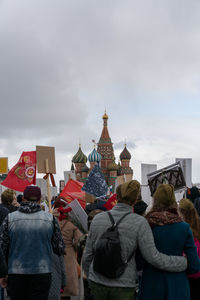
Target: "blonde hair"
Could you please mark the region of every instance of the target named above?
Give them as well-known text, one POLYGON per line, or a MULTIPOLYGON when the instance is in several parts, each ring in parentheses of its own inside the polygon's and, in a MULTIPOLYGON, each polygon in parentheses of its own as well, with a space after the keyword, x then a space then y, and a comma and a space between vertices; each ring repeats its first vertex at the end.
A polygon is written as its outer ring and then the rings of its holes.
POLYGON ((185 222, 187 222, 190 226, 194 237, 200 240, 200 219, 197 211, 192 202, 188 199, 181 199, 179 205, 179 211, 181 214, 185 222))

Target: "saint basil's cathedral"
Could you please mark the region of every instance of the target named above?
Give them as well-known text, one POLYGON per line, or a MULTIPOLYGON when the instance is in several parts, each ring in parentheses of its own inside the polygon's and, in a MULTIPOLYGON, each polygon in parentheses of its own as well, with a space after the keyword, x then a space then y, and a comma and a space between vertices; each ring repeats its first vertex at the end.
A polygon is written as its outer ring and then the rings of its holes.
POLYGON ((98 143, 97 144, 97 151, 95 146, 93 150, 87 157, 83 152, 80 145, 77 153, 73 156, 72 161, 72 165, 71 170, 76 172, 76 179, 82 182, 85 182, 91 170, 93 169, 94 165, 98 163, 101 168, 102 173, 103 173, 108 186, 114 186, 117 178, 119 184, 125 181, 131 180, 133 176, 133 171, 130 166, 131 155, 126 146, 126 143, 123 150, 120 155, 120 162, 116 165, 113 145, 108 130, 108 116, 105 111, 105 113, 103 116, 103 129, 98 143), (85 164, 89 161, 90 166, 89 167, 85 164))

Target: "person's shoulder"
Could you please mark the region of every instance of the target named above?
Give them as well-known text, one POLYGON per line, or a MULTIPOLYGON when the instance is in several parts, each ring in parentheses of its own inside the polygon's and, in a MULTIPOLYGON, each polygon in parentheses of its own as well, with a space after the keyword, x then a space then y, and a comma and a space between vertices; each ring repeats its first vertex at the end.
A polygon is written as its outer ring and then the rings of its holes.
POLYGON ((140 215, 136 213, 133 213, 132 216, 133 221, 137 223, 144 224, 148 223, 145 217, 140 215))
POLYGON ((142 220, 140 221, 146 220, 145 217, 138 214, 134 212, 133 214, 134 218, 138 219, 136 220, 142 220))
POLYGON ((9 213, 9 210, 5 207, 1 205, 3 204, 0 204, 0 214, 1 212, 4 213, 9 213))
POLYGON ((10 212, 9 210, 8 215, 8 217, 12 217, 20 213, 19 212, 17 209, 16 211, 10 212))
POLYGON ((53 220, 53 214, 50 213, 43 210, 41 210, 39 211, 40 215, 42 215, 46 218, 50 220, 53 220))
POLYGON ((190 225, 187 223, 183 221, 175 223, 172 224, 169 224, 165 226, 162 226, 168 228, 167 230, 170 229, 168 230, 173 230, 175 232, 179 232, 181 236, 182 235, 187 234, 190 230, 190 225))
POLYGON ((97 220, 108 218, 109 220, 108 211, 102 211, 102 212, 94 216, 93 221, 96 220, 94 221, 99 221, 97 220))
POLYGON ((176 224, 178 225, 178 226, 186 230, 189 230, 190 228, 190 226, 187 222, 183 221, 176 224))

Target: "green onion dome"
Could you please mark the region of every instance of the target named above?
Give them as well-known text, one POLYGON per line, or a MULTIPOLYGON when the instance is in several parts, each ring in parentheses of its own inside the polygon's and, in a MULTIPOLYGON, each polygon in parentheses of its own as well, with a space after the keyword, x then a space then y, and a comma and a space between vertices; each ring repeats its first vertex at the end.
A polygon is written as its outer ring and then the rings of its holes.
POLYGON ((78 152, 74 155, 73 160, 72 158, 73 163, 86 163, 87 161, 87 156, 83 153, 81 149, 81 145, 79 145, 79 147, 78 152))
POLYGON ((123 150, 120 155, 120 160, 130 160, 131 159, 131 155, 129 151, 127 150, 126 145, 125 143, 125 146, 123 150))

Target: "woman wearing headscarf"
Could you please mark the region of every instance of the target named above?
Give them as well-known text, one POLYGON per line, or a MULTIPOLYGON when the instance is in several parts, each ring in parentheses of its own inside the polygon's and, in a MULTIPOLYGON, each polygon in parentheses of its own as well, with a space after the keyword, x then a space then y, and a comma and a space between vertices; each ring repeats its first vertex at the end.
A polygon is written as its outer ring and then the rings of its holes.
MULTIPOLYGON (((146 216, 147 219, 152 229, 156 246, 159 251, 168 255, 182 255, 183 251, 187 257, 188 263, 188 267, 187 271, 190 273, 194 273, 200 271, 200 261, 198 257, 192 233, 189 224, 183 222, 178 212, 173 186, 169 184, 160 184, 158 187, 154 195, 153 206, 150 212, 146 216)), ((190 300, 190 290, 186 272, 172 273, 158 269, 147 263, 144 266, 141 284, 138 299, 143 300, 190 300)))
MULTIPOLYGON (((179 211, 185 222, 189 224, 192 231, 196 247, 197 247, 197 251, 199 258, 200 256, 200 219, 197 211, 193 204, 190 200, 186 199, 181 199, 179 205, 179 211)), ((188 276, 190 287, 191 300, 195 300, 197 299, 197 295, 199 295, 200 289, 200 272, 188 276)))
POLYGON ((79 296, 79 286, 77 266, 77 250, 78 242, 82 234, 79 230, 69 219, 68 212, 71 210, 65 209, 66 203, 61 199, 57 199, 55 202, 53 214, 58 218, 58 220, 63 238, 66 247, 65 249, 66 253, 64 257, 66 272, 67 284, 61 296, 61 300, 66 300, 70 299, 70 296, 79 296))

